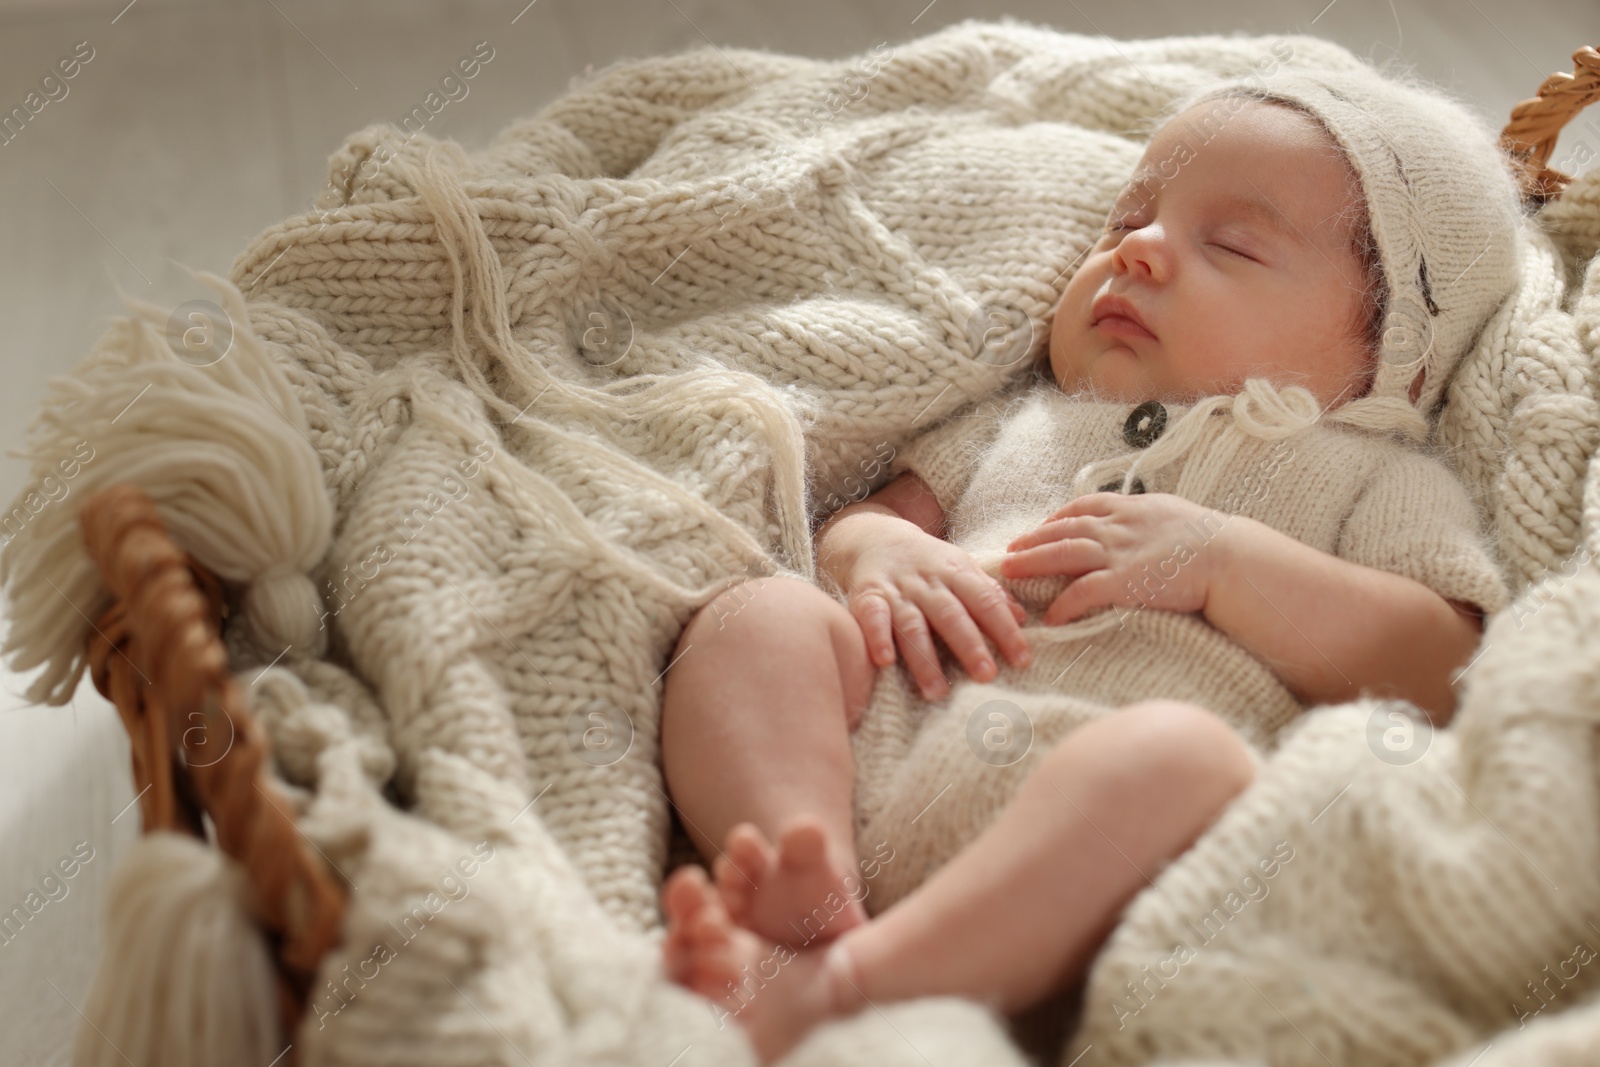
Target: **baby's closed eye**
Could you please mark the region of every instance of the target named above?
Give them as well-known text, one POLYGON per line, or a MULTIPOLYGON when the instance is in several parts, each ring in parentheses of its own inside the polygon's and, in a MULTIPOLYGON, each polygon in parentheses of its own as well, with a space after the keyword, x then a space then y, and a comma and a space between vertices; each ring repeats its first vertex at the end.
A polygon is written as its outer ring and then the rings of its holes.
POLYGON ((1219 249, 1221 251, 1252 262, 1259 262, 1256 257, 1238 247, 1230 244, 1217 241, 1207 242, 1212 247, 1219 249))

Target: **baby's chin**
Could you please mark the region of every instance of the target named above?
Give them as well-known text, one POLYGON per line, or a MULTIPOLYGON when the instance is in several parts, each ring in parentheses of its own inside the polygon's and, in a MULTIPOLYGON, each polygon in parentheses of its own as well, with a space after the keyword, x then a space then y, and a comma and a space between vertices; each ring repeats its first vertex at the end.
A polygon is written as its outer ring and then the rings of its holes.
POLYGON ((1069 358, 1063 361, 1053 361, 1053 365, 1062 369, 1055 376, 1059 388, 1064 392, 1102 403, 1140 403, 1153 398, 1174 398, 1170 391, 1159 388, 1151 379, 1136 353, 1126 346, 1114 346, 1091 352, 1087 370, 1083 369, 1083 361, 1069 358))

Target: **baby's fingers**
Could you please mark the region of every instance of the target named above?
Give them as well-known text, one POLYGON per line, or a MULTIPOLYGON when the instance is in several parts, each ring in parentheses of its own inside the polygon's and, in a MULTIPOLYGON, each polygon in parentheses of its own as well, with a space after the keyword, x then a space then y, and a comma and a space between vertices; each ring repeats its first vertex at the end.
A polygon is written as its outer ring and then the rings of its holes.
POLYGON ((879 668, 890 666, 895 662, 894 638, 891 613, 888 603, 882 594, 874 592, 859 593, 851 599, 850 608, 860 627, 872 662, 879 668))
MULTIPOLYGON (((995 644, 1012 664, 1018 667, 1025 666, 1031 656, 1020 627, 1026 618, 1025 610, 1000 583, 983 573, 964 573, 950 583, 961 597, 972 619, 994 639, 995 644)), ((981 638, 975 635, 976 650, 987 661, 986 649, 981 638)), ((979 672, 968 667, 974 678, 979 678, 979 672)))
POLYGON ((1114 605, 1115 601, 1114 575, 1111 571, 1101 570, 1077 579, 1069 583, 1065 590, 1049 605, 1044 614, 1044 624, 1054 626, 1069 623, 1098 608, 1114 605))
POLYGON ((1078 524, 1070 519, 1055 519, 1017 536, 1007 546, 1007 551, 1014 551, 1063 539, 1070 536, 1077 531, 1078 524))
POLYGON ((1033 576, 1064 576, 1077 577, 1106 566, 1108 554, 1101 543, 1089 538, 1067 538, 1009 552, 1001 561, 1001 573, 1008 578, 1021 578, 1033 576))
MULTIPOLYGON (((998 673, 983 636, 974 620, 974 613, 953 587, 937 586, 930 590, 923 604, 924 613, 943 638, 947 646, 971 677, 981 681, 989 681, 998 673)), ((979 604, 983 615, 1006 618, 1002 592, 992 584, 989 589, 975 595, 970 588, 964 590, 966 597, 979 604)), ((958 578, 953 581, 956 586, 970 586, 970 582, 958 578)))
POLYGON ((898 599, 891 605, 895 629, 907 669, 928 699, 941 699, 948 691, 948 685, 926 620, 919 606, 903 599, 898 599))

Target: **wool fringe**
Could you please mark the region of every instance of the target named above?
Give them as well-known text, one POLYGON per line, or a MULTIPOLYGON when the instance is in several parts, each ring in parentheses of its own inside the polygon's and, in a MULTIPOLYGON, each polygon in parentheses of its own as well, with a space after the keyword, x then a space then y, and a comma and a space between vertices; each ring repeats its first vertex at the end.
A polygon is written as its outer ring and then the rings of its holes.
MULTIPOLYGON (((592 427, 602 434, 616 421, 655 418, 661 413, 704 409, 713 402, 744 409, 759 424, 772 451, 773 505, 787 565, 808 577, 814 574, 805 473, 805 428, 821 414, 815 401, 794 389, 779 389, 756 375, 715 368, 668 375, 637 374, 606 387, 594 388, 559 378, 513 337, 508 284, 500 259, 470 196, 445 163, 461 164, 458 145, 434 145, 420 168, 408 168, 409 180, 430 211, 455 279, 451 304, 452 356, 466 383, 490 411, 520 425, 527 409, 507 399, 489 380, 490 363, 513 382, 528 405, 536 405, 543 432, 556 432, 551 415, 592 427)), ((592 459, 630 480, 654 486, 707 526, 720 531, 755 561, 769 553, 742 528, 709 502, 620 449, 594 445, 592 459)), ((640 560, 629 567, 652 585, 661 579, 652 565, 640 560)), ((565 497, 554 484, 536 489, 550 505, 558 507, 565 497)))
POLYGON ((219 851, 185 835, 160 830, 140 838, 120 862, 109 885, 104 950, 74 1044, 73 1067, 122 1067, 129 1062, 167 1067, 211 1067, 222 1064, 272 1064, 286 1045, 276 1013, 275 975, 265 939, 250 917, 248 882, 235 863, 219 851))
POLYGON ((25 457, 31 461, 30 480, 0 518, 9 538, 0 554, 0 582, 9 587, 13 615, 4 650, 16 671, 46 665, 27 691, 29 700, 56 705, 69 701, 87 664, 86 642, 95 618, 109 601, 82 540, 78 514, 84 499, 110 484, 132 484, 147 492, 176 542, 222 579, 246 586, 244 622, 260 646, 319 655, 325 638, 318 625, 322 600, 306 573, 318 563, 330 545, 333 509, 301 404, 263 344, 253 333, 242 295, 229 281, 202 271, 194 276, 216 291, 233 344, 220 360, 202 367, 179 358, 168 338, 170 311, 121 294, 132 315, 116 319, 90 355, 67 376, 54 379, 29 434, 25 457))

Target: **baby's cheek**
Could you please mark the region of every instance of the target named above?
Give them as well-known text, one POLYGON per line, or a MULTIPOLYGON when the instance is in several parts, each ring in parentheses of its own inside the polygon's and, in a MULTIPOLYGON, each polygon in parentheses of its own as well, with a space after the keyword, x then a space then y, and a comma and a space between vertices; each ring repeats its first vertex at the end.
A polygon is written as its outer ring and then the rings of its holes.
POLYGON ((1247 378, 1258 375, 1279 364, 1273 353, 1282 352, 1283 346, 1265 329, 1252 329, 1251 314, 1241 312, 1238 317, 1191 327, 1186 326, 1165 350, 1173 387, 1203 395, 1237 393, 1247 378))

